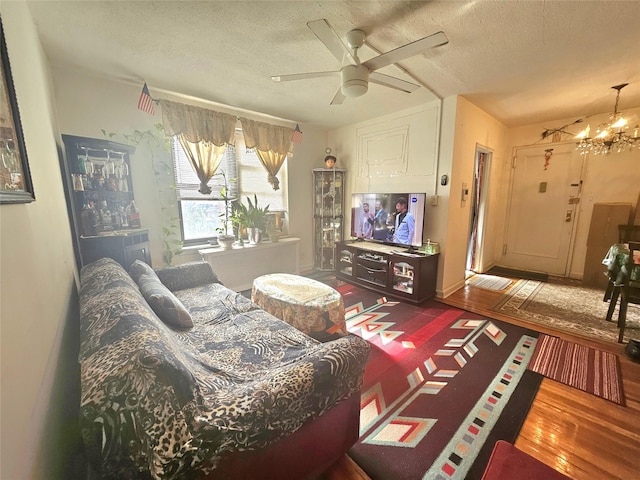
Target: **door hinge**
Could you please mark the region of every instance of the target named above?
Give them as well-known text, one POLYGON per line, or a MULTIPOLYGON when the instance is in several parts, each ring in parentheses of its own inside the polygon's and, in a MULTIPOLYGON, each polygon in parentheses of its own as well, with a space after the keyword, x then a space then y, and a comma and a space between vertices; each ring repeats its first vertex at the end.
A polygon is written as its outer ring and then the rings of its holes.
POLYGON ((512 168, 514 169, 516 168, 517 160, 517 156, 513 156, 512 161, 512 168))
POLYGON ((505 255, 507 254, 507 250, 508 244, 504 244, 503 247, 503 249, 502 254, 505 255))

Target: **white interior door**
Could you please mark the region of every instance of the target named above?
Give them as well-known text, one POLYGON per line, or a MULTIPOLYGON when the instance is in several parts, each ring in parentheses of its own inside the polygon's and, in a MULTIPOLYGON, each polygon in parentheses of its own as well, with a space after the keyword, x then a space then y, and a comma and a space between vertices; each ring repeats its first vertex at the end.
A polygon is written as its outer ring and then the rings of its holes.
POLYGON ((502 264, 506 266, 523 270, 542 272, 555 275, 566 275, 579 194, 583 158, 575 149, 574 144, 540 147, 529 147, 518 149, 514 163, 507 233, 502 264))

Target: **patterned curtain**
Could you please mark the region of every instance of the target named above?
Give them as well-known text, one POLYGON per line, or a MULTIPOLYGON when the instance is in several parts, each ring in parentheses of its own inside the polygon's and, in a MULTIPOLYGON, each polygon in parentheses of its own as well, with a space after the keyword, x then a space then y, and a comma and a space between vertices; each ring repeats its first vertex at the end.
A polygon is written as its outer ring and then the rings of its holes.
POLYGON ((247 148, 254 148, 260 160, 268 174, 267 179, 272 186, 274 191, 279 189, 279 181, 276 176, 285 160, 288 156, 292 155, 293 145, 291 138, 294 130, 291 128, 268 124, 243 118, 240 118, 246 145, 247 148))
POLYGON ((228 114, 193 106, 165 100, 160 100, 163 113, 163 123, 166 134, 170 136, 177 136, 194 169, 201 183, 199 192, 205 195, 212 193, 208 183, 215 173, 226 150, 226 145, 235 145, 235 129, 237 122, 237 117, 228 114))
POLYGON ((194 143, 187 140, 187 135, 181 133, 177 135, 179 141, 200 181, 200 186, 198 190, 202 195, 209 195, 212 191, 208 183, 215 173, 226 150, 226 145, 218 146, 210 142, 204 140, 194 143))

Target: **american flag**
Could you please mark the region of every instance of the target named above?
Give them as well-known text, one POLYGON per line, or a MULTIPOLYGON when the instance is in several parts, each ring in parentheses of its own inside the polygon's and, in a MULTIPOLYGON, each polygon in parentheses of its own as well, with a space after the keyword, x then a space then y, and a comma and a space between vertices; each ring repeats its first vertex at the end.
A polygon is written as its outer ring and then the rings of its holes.
POLYGON ((303 135, 298 124, 297 123, 295 129, 293 132, 291 136, 291 140, 294 144, 298 144, 302 143, 303 137, 303 135))
POLYGON ((148 87, 145 81, 139 100, 138 105, 138 109, 147 113, 154 116, 154 109, 153 100, 151 96, 148 87))

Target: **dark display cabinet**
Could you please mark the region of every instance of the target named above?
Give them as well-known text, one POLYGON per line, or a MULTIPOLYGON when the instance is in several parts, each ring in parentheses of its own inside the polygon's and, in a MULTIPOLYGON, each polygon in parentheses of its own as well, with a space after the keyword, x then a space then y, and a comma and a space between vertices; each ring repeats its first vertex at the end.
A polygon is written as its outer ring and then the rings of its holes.
POLYGON ((345 171, 341 169, 318 168, 313 170, 314 212, 314 268, 321 270, 335 270, 336 248, 336 243, 343 240, 345 171))
POLYGON ((135 259, 139 259, 151 264, 148 230, 141 228, 139 213, 135 204, 130 165, 130 157, 136 150, 130 146, 105 140, 68 135, 62 135, 65 147, 63 171, 70 215, 74 232, 79 266, 83 266, 99 258, 106 257, 113 258, 127 269, 135 259))
POLYGON ((435 292, 437 275, 438 253, 432 254, 412 254, 403 252, 401 247, 396 247, 363 242, 349 242, 337 243, 337 267, 336 276, 341 280, 359 285, 392 296, 403 299, 412 303, 420 303, 434 296, 435 292))

